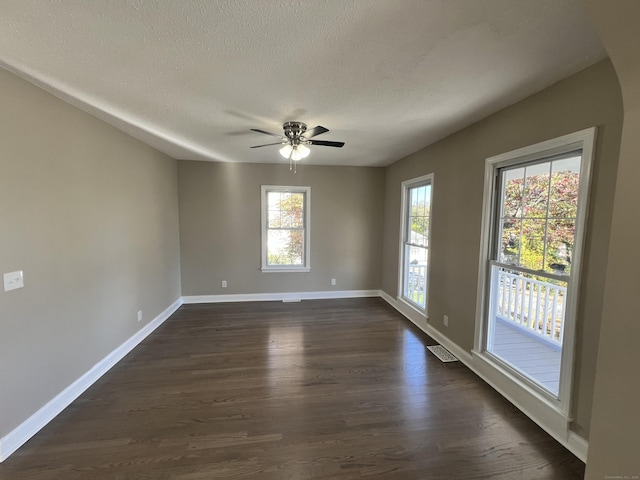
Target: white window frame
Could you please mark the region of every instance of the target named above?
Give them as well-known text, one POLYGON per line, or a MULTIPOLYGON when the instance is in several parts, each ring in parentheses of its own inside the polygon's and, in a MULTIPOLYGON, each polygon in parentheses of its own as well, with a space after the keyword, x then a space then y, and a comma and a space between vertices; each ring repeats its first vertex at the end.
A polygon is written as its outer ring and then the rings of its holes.
POLYGON ((261 272, 310 272, 310 227, 311 187, 307 186, 290 186, 268 185, 261 185, 261 243, 262 259, 261 272), (267 244, 268 234, 267 217, 268 209, 267 194, 271 192, 296 193, 304 193, 304 199, 304 265, 268 265, 267 244))
POLYGON ((532 402, 548 407, 567 423, 571 421, 571 399, 574 364, 574 349, 578 296, 581 279, 581 274, 590 188, 591 172, 595 148, 596 126, 584 130, 492 157, 486 159, 479 267, 479 275, 476 314, 475 336, 473 356, 482 363, 481 372, 508 397, 515 398, 528 399, 530 411, 534 411, 538 408, 532 402), (582 150, 581 179, 572 266, 572 281, 568 282, 569 301, 566 308, 564 334, 562 350, 559 392, 557 397, 536 385, 501 362, 497 361, 486 349, 487 312, 489 307, 488 295, 490 290, 489 271, 490 249, 492 245, 496 197, 494 193, 497 169, 528 161, 564 154, 576 150, 582 150))
POLYGON ((434 173, 425 175, 401 182, 401 217, 399 248, 399 256, 398 287, 397 298, 400 302, 428 318, 428 310, 429 302, 428 291, 430 284, 431 244, 431 230, 433 210, 434 173), (431 207, 430 216, 429 228, 427 236, 427 261, 425 299, 425 306, 424 310, 418 305, 405 299, 404 294, 405 241, 407 228, 408 194, 410 188, 423 185, 428 184, 431 186, 431 194, 430 203, 431 207))

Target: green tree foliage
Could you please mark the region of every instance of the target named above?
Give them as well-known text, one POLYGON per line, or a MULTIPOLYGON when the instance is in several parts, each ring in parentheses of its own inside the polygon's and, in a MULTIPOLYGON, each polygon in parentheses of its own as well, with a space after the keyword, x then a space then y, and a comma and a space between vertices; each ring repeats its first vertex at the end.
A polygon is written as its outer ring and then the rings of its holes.
POLYGON ((561 271, 569 272, 575 232, 579 181, 579 174, 571 171, 564 171, 510 179, 506 181, 503 212, 502 247, 503 261, 512 262, 534 270, 561 271))
POLYGON ((411 208, 411 230, 425 237, 426 238, 428 234, 429 229, 430 213, 430 206, 422 202, 417 205, 413 205, 411 208))

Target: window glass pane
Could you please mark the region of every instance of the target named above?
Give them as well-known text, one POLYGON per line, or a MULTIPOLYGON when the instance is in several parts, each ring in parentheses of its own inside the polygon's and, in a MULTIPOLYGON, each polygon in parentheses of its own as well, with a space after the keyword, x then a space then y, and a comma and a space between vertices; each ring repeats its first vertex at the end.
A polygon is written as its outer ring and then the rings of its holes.
POLYGON ((545 266, 545 270, 552 273, 561 274, 569 274, 571 269, 571 261, 575 231, 575 219, 550 219, 548 227, 547 262, 545 266))
POLYGON ((282 212, 280 224, 279 226, 283 228, 304 228, 304 194, 300 193, 276 192, 271 192, 269 200, 269 210, 278 210, 282 212))
POLYGON ((405 247, 405 259, 409 261, 406 267, 406 279, 404 287, 404 297, 422 308, 425 308, 426 302, 427 282, 427 262, 428 252, 426 248, 418 247, 409 245, 405 247))
POLYGON ((576 157, 569 159, 564 159, 559 161, 553 162, 552 171, 551 199, 550 208, 550 217, 569 218, 575 219, 577 210, 579 178, 580 157, 576 157))
POLYGON ((491 270, 492 281, 491 302, 492 307, 488 319, 487 350, 556 396, 559 392, 561 357, 567 286, 566 282, 544 279, 532 274, 510 270, 492 265, 491 270))
POLYGON ((430 217, 430 207, 431 185, 425 185, 417 187, 413 187, 409 189, 409 193, 411 200, 409 208, 407 225, 408 233, 407 241, 412 244, 426 247, 428 242, 428 236, 430 217))
POLYGON ((268 205, 268 209, 270 210, 279 209, 280 199, 281 193, 279 192, 269 192, 267 193, 268 205))
POLYGON ((289 213, 290 211, 290 223, 292 228, 304 228, 304 194, 300 193, 292 194, 290 198, 289 213))
POLYGON ((545 227, 546 223, 545 219, 526 219, 522 221, 522 234, 520 248, 520 266, 535 270, 539 270, 543 269, 544 255, 544 249, 545 227))
POLYGON ((423 207, 422 208, 424 209, 426 205, 426 186, 421 186, 416 188, 418 199, 418 205, 423 207))
POLYGON ((502 213, 503 217, 522 218, 522 205, 524 181, 524 168, 518 168, 516 169, 506 171, 504 180, 505 184, 505 189, 503 201, 502 213))
POLYGON ((546 162, 541 164, 526 167, 526 171, 524 193, 524 216, 528 218, 546 218, 547 212, 549 189, 550 163, 546 162))
POLYGON ((291 215, 289 212, 285 211, 281 213, 281 228, 291 228, 291 215))
POLYGON ((500 256, 499 260, 501 263, 520 265, 520 256, 521 234, 522 221, 514 218, 503 218, 501 239, 502 239, 500 256))
POLYGON ((280 195, 279 204, 280 208, 284 210, 286 210, 290 200, 291 193, 287 192, 280 192, 279 195, 280 195))
POLYGON ((429 225, 429 221, 428 217, 411 217, 411 229, 409 243, 416 245, 427 247, 427 238, 429 225))
POLYGON ((413 207, 417 206, 418 202, 418 200, 416 190, 415 188, 411 188, 409 191, 411 200, 410 201, 410 205, 413 207))
POLYGON ((304 232, 299 230, 269 230, 267 241, 267 255, 268 265, 303 265, 304 251, 304 232))
POLYGON ((268 227, 271 228, 280 228, 281 224, 281 214, 279 210, 269 210, 268 213, 268 227))
POLYGON ((503 191, 500 239, 501 243, 498 260, 504 263, 515 264, 528 268, 559 274, 570 272, 571 255, 574 241, 581 156, 576 156, 503 171, 503 191))

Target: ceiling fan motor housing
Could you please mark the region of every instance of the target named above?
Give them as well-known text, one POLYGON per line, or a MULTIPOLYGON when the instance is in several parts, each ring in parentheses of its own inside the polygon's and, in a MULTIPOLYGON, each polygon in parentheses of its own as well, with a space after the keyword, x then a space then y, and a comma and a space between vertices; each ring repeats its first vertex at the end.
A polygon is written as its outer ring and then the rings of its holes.
POLYGON ((284 122, 283 127, 285 136, 288 138, 291 145, 298 145, 301 141, 301 136, 305 133, 307 129, 307 124, 300 122, 284 122))

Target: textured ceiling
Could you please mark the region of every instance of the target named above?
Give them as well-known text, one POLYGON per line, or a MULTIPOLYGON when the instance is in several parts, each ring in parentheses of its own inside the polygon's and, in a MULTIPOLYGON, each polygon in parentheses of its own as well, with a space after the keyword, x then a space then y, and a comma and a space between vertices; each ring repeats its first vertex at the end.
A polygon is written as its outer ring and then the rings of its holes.
POLYGON ((329 165, 387 165, 606 57, 604 50, 578 0, 200 0, 144 0, 100 1, 74 0, 2 0, 0 10, 0 65, 176 158, 218 161, 275 163, 281 161, 276 147, 248 148, 274 139, 248 130, 253 127, 280 133, 283 121, 296 120, 329 128, 330 132, 315 138, 347 142, 344 148, 313 147, 306 163, 329 165))

